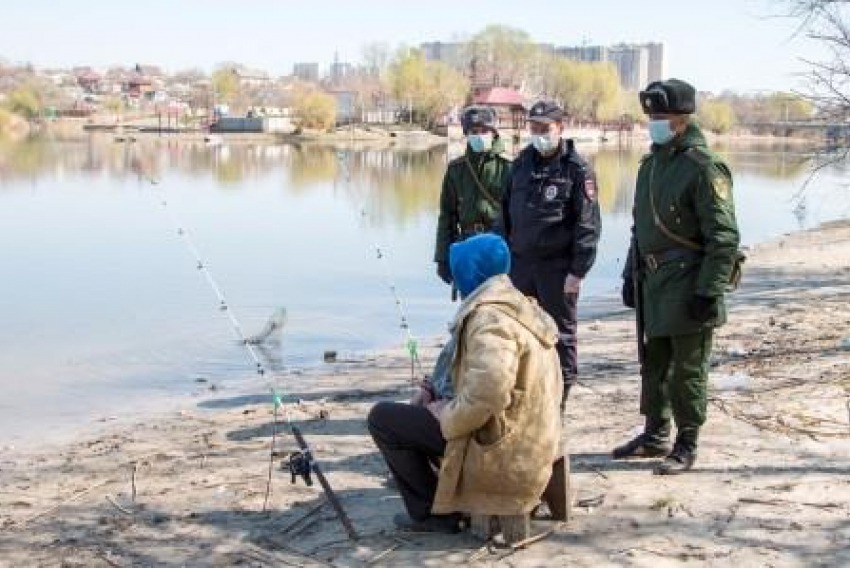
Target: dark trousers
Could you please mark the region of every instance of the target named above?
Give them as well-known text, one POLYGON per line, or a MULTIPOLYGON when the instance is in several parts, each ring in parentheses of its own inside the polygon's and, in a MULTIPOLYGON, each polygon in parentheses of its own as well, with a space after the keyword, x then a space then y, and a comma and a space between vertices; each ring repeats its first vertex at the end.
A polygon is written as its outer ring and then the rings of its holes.
POLYGON ((652 424, 669 424, 671 413, 678 431, 677 441, 692 451, 696 449, 699 430, 706 419, 708 370, 713 332, 709 329, 698 333, 678 336, 650 338, 646 344, 646 355, 642 371, 641 412, 652 424))
POLYGON ((442 436, 439 422, 426 408, 391 402, 380 402, 373 407, 368 416, 368 425, 369 431, 394 477, 409 515, 413 520, 423 520, 431 514, 431 509, 436 491, 438 479, 431 466, 444 454, 446 442, 442 436))
POLYGON ((578 377, 577 352, 577 294, 565 294, 564 289, 565 280, 569 273, 569 264, 561 260, 535 260, 512 257, 511 278, 514 286, 524 294, 535 298, 541 307, 554 319, 559 331, 559 337, 557 348, 565 385, 574 385, 578 377))

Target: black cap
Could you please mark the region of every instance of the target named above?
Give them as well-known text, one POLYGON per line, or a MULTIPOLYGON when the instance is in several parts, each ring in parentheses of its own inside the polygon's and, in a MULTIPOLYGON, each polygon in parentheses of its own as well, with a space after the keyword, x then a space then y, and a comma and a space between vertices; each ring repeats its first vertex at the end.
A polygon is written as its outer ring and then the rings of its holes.
POLYGON ((553 122, 562 120, 564 117, 564 111, 559 105, 552 101, 539 101, 532 106, 529 112, 528 121, 548 124, 553 122))
POLYGON ((487 127, 494 131, 496 130, 496 116, 494 110, 489 107, 477 105, 474 105, 464 108, 461 118, 461 125, 464 134, 468 134, 471 128, 478 126, 487 127))
POLYGON ((665 81, 658 81, 650 83, 645 90, 640 92, 639 96, 641 105, 645 114, 668 114, 681 115, 692 114, 696 112, 696 89, 687 82, 676 79, 669 79, 665 81))

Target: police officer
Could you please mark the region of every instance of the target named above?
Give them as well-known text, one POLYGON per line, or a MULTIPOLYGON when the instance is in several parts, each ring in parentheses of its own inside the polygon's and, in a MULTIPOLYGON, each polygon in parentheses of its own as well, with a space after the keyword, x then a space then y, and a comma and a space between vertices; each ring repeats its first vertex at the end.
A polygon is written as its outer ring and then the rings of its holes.
POLYGON ((545 100, 532 105, 528 118, 532 143, 522 150, 511 167, 502 202, 502 229, 512 251, 512 266, 511 277, 515 286, 525 294, 534 297, 557 324, 559 331, 558 351, 564 383, 563 406, 570 388, 577 380, 576 334, 577 330, 577 302, 582 281, 594 263, 601 226, 595 173, 577 153, 572 140, 562 139, 564 112, 557 104, 545 100))
POLYGON ((614 459, 667 457, 655 470, 655 474, 677 474, 691 469, 696 459, 699 430, 706 418, 708 363, 714 329, 725 322, 724 293, 735 269, 739 239, 732 195, 732 175, 727 165, 707 149, 705 137, 691 117, 696 111, 695 88, 683 81, 671 79, 652 83, 639 95, 643 110, 649 117, 649 132, 653 143, 649 154, 643 158, 638 173, 633 213, 634 221, 630 254, 624 275, 623 302, 633 308, 640 301, 645 338, 640 409, 645 418, 644 433, 613 451, 614 459), (672 415, 678 432, 672 450, 669 444, 672 415), (634 278, 639 278, 640 297, 635 296, 634 278))
POLYGON ((505 150, 497 129, 495 112, 491 108, 482 106, 470 106, 463 110, 461 121, 463 132, 467 141, 465 154, 449 163, 442 185, 434 260, 437 265, 437 275, 448 284, 453 283, 448 263, 448 249, 451 244, 475 234, 492 231, 499 218, 502 194, 511 162, 500 154, 505 150))

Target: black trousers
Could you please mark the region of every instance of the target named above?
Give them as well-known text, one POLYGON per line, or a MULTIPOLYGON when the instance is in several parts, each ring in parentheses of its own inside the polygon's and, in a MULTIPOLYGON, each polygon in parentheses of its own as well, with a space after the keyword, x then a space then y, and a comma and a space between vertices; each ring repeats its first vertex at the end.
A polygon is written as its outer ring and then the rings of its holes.
POLYGON ((569 273, 569 263, 563 260, 522 259, 515 256, 512 258, 511 277, 514 286, 524 294, 535 298, 541 307, 554 319, 559 331, 559 337, 557 348, 565 385, 574 385, 578 378, 577 351, 577 294, 565 294, 564 289, 565 280, 569 273))
POLYGON ((380 402, 371 409, 367 419, 369 431, 394 477, 409 515, 413 520, 423 520, 431 514, 431 509, 436 491, 438 479, 431 466, 444 454, 446 443, 441 432, 439 422, 426 408, 391 402, 380 402))

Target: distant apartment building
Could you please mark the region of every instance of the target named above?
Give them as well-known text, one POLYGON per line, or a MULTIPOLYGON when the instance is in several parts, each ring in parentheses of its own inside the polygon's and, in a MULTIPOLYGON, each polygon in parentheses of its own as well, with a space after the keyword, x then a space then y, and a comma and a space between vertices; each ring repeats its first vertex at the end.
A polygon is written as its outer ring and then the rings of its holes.
POLYGON ((335 54, 334 61, 331 65, 328 78, 333 85, 339 85, 346 79, 354 75, 355 67, 350 63, 340 61, 338 54, 335 54))
POLYGON ((268 73, 262 70, 249 68, 241 65, 236 65, 230 68, 231 73, 235 76, 238 81, 240 86, 246 87, 262 87, 267 85, 272 81, 268 74, 268 73))
POLYGON ((559 55, 572 60, 586 62, 611 62, 615 67, 623 89, 634 91, 642 89, 650 82, 664 79, 666 75, 666 65, 664 43, 648 43, 646 44, 621 44, 609 47, 599 46, 561 47, 556 50, 559 55))
POLYGON ((316 62, 307 62, 303 63, 295 63, 293 70, 293 76, 298 79, 307 82, 317 83, 319 80, 319 64, 316 62))
POLYGON ((458 68, 462 68, 466 66, 465 59, 467 44, 458 42, 429 42, 420 44, 419 48, 422 55, 426 60, 435 61, 439 61, 458 68))
MULTIPOLYGON (((665 79, 666 75, 665 47, 663 43, 652 42, 643 44, 620 44, 612 46, 590 45, 556 47, 550 44, 538 44, 537 47, 548 53, 553 53, 570 60, 593 63, 609 62, 613 64, 624 89, 634 91, 644 88, 648 82, 665 79)), ((463 71, 471 79, 474 95, 494 87, 516 87, 520 85, 511 85, 511 77, 501 77, 499 65, 487 53, 476 53, 466 42, 436 42, 421 43, 419 49, 425 59, 443 62, 463 71)))
POLYGON ((567 59, 583 62, 603 62, 608 61, 608 48, 603 46, 581 46, 577 47, 559 47, 555 49, 555 53, 567 59))

